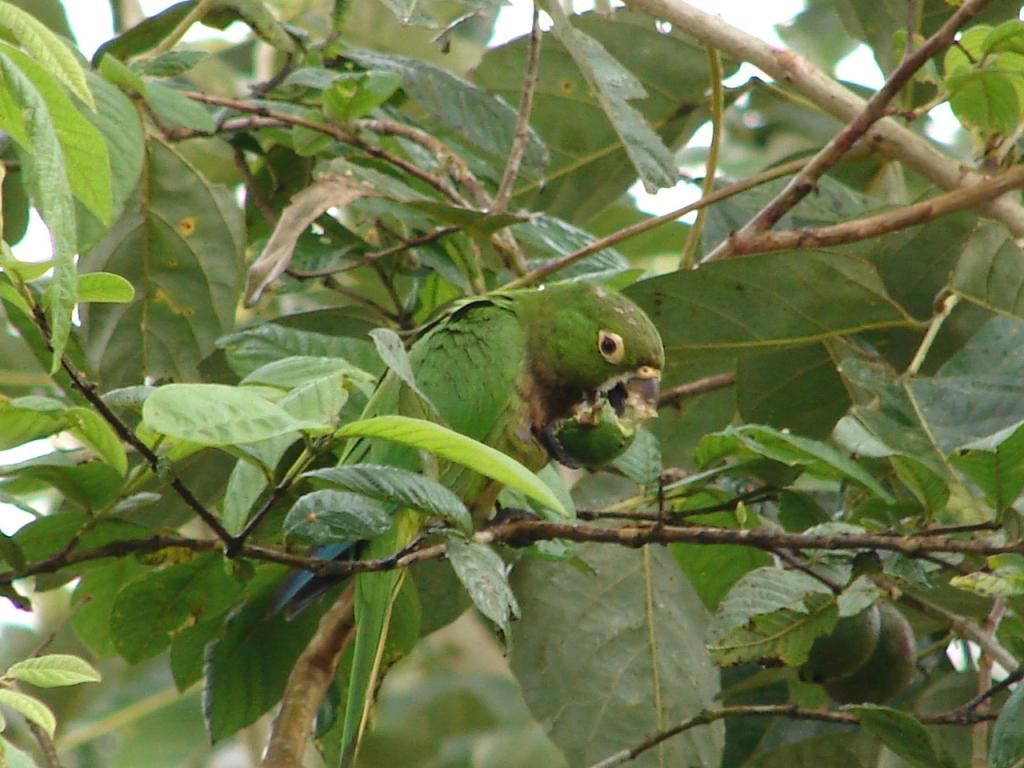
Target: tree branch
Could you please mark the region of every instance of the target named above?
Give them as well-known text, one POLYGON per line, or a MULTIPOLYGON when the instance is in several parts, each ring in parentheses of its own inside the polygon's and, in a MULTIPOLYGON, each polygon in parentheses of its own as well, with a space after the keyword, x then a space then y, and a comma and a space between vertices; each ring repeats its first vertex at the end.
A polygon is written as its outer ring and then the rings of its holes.
POLYGON ((802 248, 816 248, 859 241, 920 224, 963 209, 978 206, 1013 190, 1024 188, 1024 166, 1018 165, 1002 173, 927 200, 864 218, 821 227, 774 232, 768 231, 743 235, 743 229, 729 236, 730 249, 718 258, 728 258, 755 253, 802 248))
POLYGON ((875 123, 885 115, 890 103, 902 88, 928 60, 948 47, 952 42, 956 32, 991 0, 966 0, 939 29, 912 53, 908 52, 880 89, 873 94, 860 112, 832 137, 811 161, 788 183, 784 189, 737 232, 706 255, 703 262, 734 255, 737 244, 752 236, 768 231, 789 211, 812 190, 826 171, 834 166, 867 131, 875 123))
POLYGON ((507 163, 491 208, 493 212, 499 213, 505 211, 511 196, 512 188, 517 177, 529 138, 529 120, 532 110, 534 94, 538 83, 541 43, 542 36, 539 21, 539 8, 534 4, 527 61, 514 136, 507 163))
MULTIPOLYGON (((700 11, 681 0, 626 0, 626 6, 668 21, 703 42, 721 50, 724 55, 754 64, 776 80, 787 84, 829 114, 846 123, 852 122, 865 110, 866 102, 816 68, 806 59, 790 51, 779 49, 724 22, 720 17, 700 11)), ((926 139, 917 135, 890 118, 883 118, 870 127, 865 137, 873 149, 900 161, 944 189, 954 189, 976 183, 980 176, 937 149, 926 139)), ((1014 236, 1024 236, 1024 207, 1008 195, 986 203, 981 209, 984 214, 1005 224, 1014 236)))
POLYGON ((262 104, 255 104, 241 100, 192 91, 182 91, 183 95, 196 101, 219 106, 275 120, 284 125, 297 125, 323 134, 342 142, 356 147, 369 154, 393 165, 436 189, 458 205, 465 205, 465 200, 445 180, 390 152, 367 142, 336 126, 275 110, 262 104))
POLYGON ((741 181, 726 185, 692 203, 670 212, 638 222, 599 239, 580 249, 552 261, 503 285, 502 290, 524 287, 541 281, 548 276, 606 248, 660 226, 678 219, 691 211, 698 210, 770 181, 790 174, 802 167, 807 160, 801 158, 770 168, 741 181))
MULTIPOLYGON (((61 367, 68 375, 73 389, 80 393, 113 429, 120 439, 135 449, 145 460, 154 474, 159 475, 163 468, 162 459, 143 442, 134 433, 117 415, 96 392, 96 385, 87 380, 65 353, 61 358, 61 367)), ((170 485, 180 497, 225 544, 232 538, 214 514, 208 510, 179 478, 171 477, 170 485)), ((38 305, 33 305, 34 320, 49 348, 50 330, 44 314, 38 305)))
MULTIPOLYGON (((670 738, 693 728, 704 725, 729 717, 782 717, 851 726, 859 725, 859 717, 853 713, 800 708, 794 704, 768 704, 764 705, 738 705, 704 710, 695 715, 652 735, 632 747, 617 752, 604 759, 592 764, 589 768, 612 768, 634 760, 645 752, 670 738)), ((976 722, 994 719, 995 715, 988 713, 975 713, 953 710, 945 713, 928 714, 916 716, 920 722, 927 725, 967 725, 976 722)))
POLYGON ((671 406, 679 406, 682 401, 705 393, 729 387, 734 385, 736 377, 735 372, 728 372, 703 378, 677 386, 660 393, 658 400, 658 407, 671 406))
MULTIPOLYGON (((950 611, 916 594, 905 591, 900 592, 897 586, 890 580, 883 577, 874 577, 875 582, 893 592, 899 592, 898 601, 948 626, 958 635, 978 645, 983 651, 1008 671, 1017 669, 1019 664, 1016 658, 998 642, 994 635, 986 632, 973 620, 950 611)), ((1018 551, 1024 551, 1018 543, 1018 551)))
POLYGON ((317 711, 333 679, 337 664, 343 650, 352 640, 355 634, 354 589, 350 584, 321 619, 317 632, 297 660, 291 672, 283 694, 281 706, 273 722, 266 752, 261 764, 261 768, 300 768, 317 711))
MULTIPOLYGON (((771 552, 777 549, 800 550, 856 550, 873 549, 899 552, 912 558, 931 552, 951 552, 984 556, 1009 553, 1024 554, 1024 542, 1003 544, 977 539, 947 539, 938 536, 888 533, 817 535, 763 529, 737 529, 698 525, 672 525, 657 520, 650 524, 631 524, 609 527, 579 523, 560 523, 531 519, 517 519, 491 525, 476 533, 473 538, 479 543, 523 547, 538 541, 565 539, 581 543, 605 543, 637 548, 651 544, 685 543, 696 544, 729 544, 753 547, 771 552)), ((310 571, 318 576, 346 576, 356 573, 392 570, 445 556, 446 544, 430 544, 377 559, 365 560, 324 560, 261 545, 245 544, 238 549, 238 556, 310 571)), ((216 551, 224 545, 216 539, 197 539, 178 536, 158 535, 143 539, 116 540, 90 549, 77 549, 28 564, 23 569, 0 572, 0 584, 43 573, 52 573, 72 565, 104 558, 177 547, 198 551, 216 551)), ((965 637, 993 651, 993 657, 1007 669, 1017 668, 1012 655, 986 638, 976 624, 967 620, 965 637)), ((901 600, 957 629, 961 618, 937 606, 919 607, 922 599, 904 592, 901 600)))

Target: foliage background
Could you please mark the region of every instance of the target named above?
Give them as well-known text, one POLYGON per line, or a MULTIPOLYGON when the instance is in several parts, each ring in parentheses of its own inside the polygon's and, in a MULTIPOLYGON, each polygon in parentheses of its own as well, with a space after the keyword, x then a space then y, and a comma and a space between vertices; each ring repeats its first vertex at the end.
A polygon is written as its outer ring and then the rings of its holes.
MULTIPOLYGON (((677 1, 636 0, 612 13, 569 14, 552 5, 534 71, 527 36, 487 50, 496 8, 487 3, 187 1, 146 20, 131 2, 112 3, 118 35, 86 62, 57 0, 0 5, 0 127, 4 132, 0 449, 50 437, 48 454, 0 468, 0 498, 39 519, 0 539, 2 594, 36 612, 37 629, 3 628, 0 689, 6 722, 5 761, 19 765, 249 765, 258 762, 289 673, 327 603, 289 623, 265 617, 276 582, 318 532, 302 527, 303 513, 344 486, 301 473, 330 456, 324 435, 357 419, 372 379, 404 358, 371 330, 412 331, 460 296, 551 279, 594 279, 626 291, 652 315, 667 343, 662 416, 605 472, 541 475, 581 521, 515 521, 474 539, 473 580, 424 554, 398 603, 375 726, 363 745, 359 765, 591 765, 679 722, 686 728, 636 758, 643 765, 1016 765, 1022 756, 1020 694, 1009 696, 1024 638, 1018 497, 1024 485, 1022 358, 1024 259, 1018 144, 1024 107, 1024 39, 1017 2, 812 2, 779 32, 793 57, 677 1), (888 708, 838 709, 795 672, 815 637, 882 594, 898 602, 918 634, 917 677, 888 708), (639 177, 650 190, 675 184, 680 167, 701 167, 697 223, 650 217, 626 193, 639 177), (54 652, 89 658, 103 682, 36 690, 10 664, 54 652), (890 83, 879 91, 835 82, 836 63, 863 42, 890 83), (33 207, 50 232, 53 259, 39 266, 13 258, 33 207), (516 610, 503 591, 505 568, 487 547, 508 543, 512 587, 520 608, 507 659, 486 615, 501 626, 516 610), (182 43, 182 33, 197 22, 248 27, 242 42, 182 43), (945 144, 927 137, 928 112, 949 106, 962 128, 945 144), (746 60, 767 73, 718 89, 746 60), (248 281, 274 284, 252 307, 240 305, 248 281), (687 145, 710 118, 712 151, 687 145)), ((336 763, 347 674, 346 660, 317 723, 320 752, 336 763)), ((332 525, 368 525, 377 509, 365 495, 332 525)), ((524 479, 504 500, 523 507, 543 493, 524 479)), ((460 542, 455 515, 440 541, 453 552, 460 542)))

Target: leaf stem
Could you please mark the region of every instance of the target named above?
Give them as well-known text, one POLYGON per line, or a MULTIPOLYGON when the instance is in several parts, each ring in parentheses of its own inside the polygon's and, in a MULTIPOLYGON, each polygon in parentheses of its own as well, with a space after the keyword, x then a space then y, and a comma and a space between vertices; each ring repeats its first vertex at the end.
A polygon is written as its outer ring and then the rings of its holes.
MULTIPOLYGON (((711 91, 711 113, 712 135, 705 166, 705 175, 702 187, 702 196, 706 196, 713 191, 716 176, 723 131, 724 94, 722 83, 723 73, 720 53, 715 47, 705 44, 709 67, 711 91)), ((696 261, 696 255, 707 211, 706 207, 699 210, 695 221, 688 234, 680 264, 680 269, 691 269, 696 261)))

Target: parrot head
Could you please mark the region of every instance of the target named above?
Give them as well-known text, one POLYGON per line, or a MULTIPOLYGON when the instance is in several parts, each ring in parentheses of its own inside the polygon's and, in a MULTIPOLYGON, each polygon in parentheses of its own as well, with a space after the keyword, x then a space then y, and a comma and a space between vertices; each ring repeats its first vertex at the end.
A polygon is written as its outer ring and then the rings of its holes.
POLYGON ((625 296, 600 286, 586 283, 565 283, 546 286, 535 293, 537 322, 533 323, 529 341, 530 366, 535 380, 542 388, 546 405, 544 417, 547 426, 567 416, 582 402, 606 401, 613 408, 619 421, 630 426, 656 416, 659 383, 664 361, 664 351, 659 332, 643 311, 625 296))

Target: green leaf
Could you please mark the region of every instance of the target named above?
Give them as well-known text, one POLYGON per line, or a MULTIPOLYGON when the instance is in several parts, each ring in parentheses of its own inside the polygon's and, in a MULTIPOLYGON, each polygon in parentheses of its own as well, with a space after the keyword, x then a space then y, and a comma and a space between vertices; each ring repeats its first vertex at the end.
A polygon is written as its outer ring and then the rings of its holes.
POLYGON ((416 395, 427 407, 432 416, 437 416, 437 409, 416 383, 414 373, 408 355, 400 337, 392 330, 385 328, 377 328, 370 332, 370 336, 381 358, 385 363, 416 395))
POLYGON ((988 756, 990 768, 1019 768, 1024 757, 1024 686, 1018 685, 1003 706, 993 727, 991 745, 988 756))
POLYGON ((350 541, 371 539, 385 532, 391 525, 391 515, 382 504, 361 494, 328 490, 318 490, 300 497, 289 511, 283 525, 285 535, 299 542, 316 545, 350 541))
POLYGON ((323 93, 324 108, 330 117, 343 124, 367 115, 388 100, 401 87, 402 79, 398 73, 384 70, 370 70, 362 73, 331 73, 333 82, 323 93))
POLYGON ((779 429, 785 429, 820 440, 830 435, 836 423, 847 411, 851 403, 849 394, 835 368, 833 357, 824 343, 796 347, 740 358, 736 373, 737 404, 741 417, 746 421, 766 424, 779 429), (802 407, 794 408, 793 403, 801 403, 802 407))
POLYGON ((32 15, 9 3, 0 3, 0 25, 6 28, 20 45, 52 76, 64 83, 81 101, 95 111, 96 107, 86 81, 85 71, 72 51, 60 38, 32 15))
POLYGON ((883 706, 865 704, 844 708, 858 715, 862 728, 877 737, 890 749, 916 768, 956 768, 956 763, 939 739, 935 736, 912 715, 906 712, 883 706))
POLYGON ((988 67, 974 70, 959 69, 946 77, 946 85, 950 92, 950 105, 955 115, 965 126, 978 129, 987 134, 1010 134, 1015 130, 1021 119, 1022 108, 1020 87, 1016 81, 1018 77, 1001 69, 988 67))
POLYGON ((240 292, 243 255, 243 217, 229 189, 209 182, 175 150, 154 141, 150 142, 144 172, 136 190, 117 224, 80 262, 83 272, 105 271, 121 275, 136 288, 135 300, 124 304, 89 304, 81 308, 84 343, 91 371, 97 374, 104 389, 139 383, 143 378, 185 380, 199 380, 198 363, 215 349, 215 340, 234 323, 235 309, 240 292))
POLYGON ((203 445, 219 446, 254 442, 290 432, 321 426, 314 423, 299 421, 279 406, 243 388, 216 384, 170 384, 158 388, 145 400, 142 412, 144 425, 160 433, 203 445))
POLYGON ((368 382, 372 377, 341 358, 330 357, 293 356, 270 362, 247 374, 242 380, 241 384, 260 384, 288 389, 308 383, 314 380, 338 374, 353 375, 368 382))
MULTIPOLYGON (((682 571, 688 578, 708 610, 715 610, 733 585, 743 576, 754 569, 772 564, 771 555, 756 548, 734 545, 678 544, 670 544, 668 548, 682 571)), ((727 527, 736 527, 735 516, 727 511, 699 516, 696 520, 703 524, 727 527)))
MULTIPOLYGON (((56 371, 70 334, 72 313, 77 299, 74 256, 75 252, 75 214, 72 191, 67 171, 68 163, 58 137, 57 129, 45 100, 35 84, 20 68, 27 58, 8 46, 0 44, 0 72, 27 114, 27 138, 30 143, 31 161, 28 175, 32 197, 50 231, 53 247, 54 275, 47 293, 48 299, 49 342, 52 348, 50 372, 56 371)), ((8 121, 3 121, 4 128, 8 128, 8 121)))
POLYGON ((647 93, 639 81, 604 48, 599 41, 572 25, 562 6, 554 3, 547 6, 553 18, 555 34, 566 49, 596 95, 603 110, 618 135, 627 154, 648 192, 675 185, 678 180, 678 170, 673 155, 639 112, 629 104, 629 100, 647 98, 647 93))
POLYGON ((337 431, 337 437, 367 437, 384 439, 428 452, 462 465, 485 476, 521 491, 564 518, 569 514, 558 499, 544 483, 517 461, 491 447, 437 424, 403 416, 392 415, 372 418, 349 423, 337 431))
POLYGON ((965 245, 952 278, 951 287, 961 296, 983 307, 1000 311, 1024 320, 1024 253, 1001 226, 992 224, 981 226, 965 245))
POLYGON ((815 639, 831 630, 838 618, 835 596, 821 582, 799 571, 786 571, 772 567, 763 567, 747 573, 733 587, 719 605, 708 629, 707 638, 708 649, 718 665, 727 666, 743 662, 773 659, 791 665, 803 664, 815 639))
POLYGON ((664 379, 671 382, 677 375, 674 370, 693 355, 726 352, 743 353, 772 350, 880 328, 911 325, 912 320, 888 295, 873 265, 858 258, 825 251, 795 251, 759 255, 756 259, 727 260, 706 264, 698 270, 680 270, 636 283, 623 291, 646 311, 662 334, 668 363, 664 379))
POLYGON ((87 662, 76 656, 65 654, 48 654, 42 656, 30 658, 16 663, 7 669, 3 676, 41 687, 58 687, 74 685, 87 682, 100 682, 101 674, 87 662))
POLYGON ((123 303, 132 301, 135 294, 134 289, 130 282, 119 275, 103 272, 86 273, 78 276, 78 302, 96 302, 123 303))
POLYGON ((1009 509, 1024 489, 1024 422, 1019 422, 985 438, 969 442, 949 456, 950 463, 962 472, 983 491, 988 502, 998 511, 1009 509))
POLYGON ((853 480, 884 500, 892 501, 892 496, 861 466, 826 443, 797 436, 759 425, 745 425, 707 436, 701 441, 697 456, 699 466, 706 467, 720 460, 723 456, 734 452, 740 446, 756 454, 790 466, 805 467, 816 474, 853 480))
POLYGON ((180 24, 195 5, 195 0, 184 0, 168 7, 159 13, 148 17, 126 31, 99 47, 93 56, 92 62, 94 67, 108 55, 112 59, 126 60, 151 49, 157 45, 180 24))
POLYGON ((48 399, 28 397, 4 402, 0 400, 0 450, 4 450, 50 435, 63 429, 65 422, 63 415, 64 407, 62 403, 48 399))
POLYGON ((127 473, 127 457, 122 442, 108 422, 95 411, 89 408, 76 407, 67 409, 65 414, 69 430, 78 439, 123 476, 127 473))
MULTIPOLYGON (((576 568, 532 558, 521 559, 513 572, 512 585, 522 608, 523 620, 517 625, 510 655, 511 666, 528 706, 571 765, 588 765, 637 743, 637 734, 649 734, 715 705, 719 689, 718 674, 702 642, 708 617, 698 598, 663 548, 649 547, 637 550, 586 544, 578 549, 584 567, 576 568)), ((706 727, 692 729, 664 742, 637 762, 640 766, 720 765, 725 735, 721 722, 706 727)))
POLYGON ((354 464, 315 470, 305 473, 301 476, 315 485, 358 493, 368 497, 413 508, 428 515, 442 518, 469 532, 473 527, 469 511, 457 496, 438 482, 425 475, 398 468, 368 464, 354 464))
POLYGON ((287 572, 286 568, 275 566, 260 569, 247 588, 247 600, 232 613, 220 635, 207 646, 204 671, 205 675, 203 708, 210 739, 216 743, 257 720, 279 700, 296 659, 306 646, 316 629, 321 613, 311 607, 289 622, 280 613, 273 615, 273 608, 280 582, 287 572))
MULTIPOLYGON (((544 36, 538 80, 530 122, 552 154, 546 173, 525 177, 515 190, 513 206, 536 210, 579 224, 594 219, 623 195, 636 178, 636 171, 619 135, 571 54, 553 35, 544 36), (571 130, 567 130, 566 115, 574 115, 571 130)), ((666 34, 652 24, 650 15, 619 8, 614 14, 586 13, 573 17, 572 27, 596 41, 642 85, 648 96, 631 104, 667 148, 678 149, 708 118, 709 69, 706 51, 678 27, 666 34)), ((515 105, 520 98, 528 47, 528 35, 487 51, 473 76, 477 83, 515 105)), ((736 71, 738 63, 726 61, 722 64, 726 78, 736 71)))
POLYGON ((510 637, 512 620, 519 618, 521 612, 508 583, 508 567, 498 554, 486 545, 456 537, 449 537, 447 543, 447 557, 453 569, 478 609, 499 628, 505 639, 510 637))
MULTIPOLYGON (((81 114, 66 93, 37 62, 10 46, 0 44, 0 49, 7 55, 35 87, 42 98, 61 147, 66 174, 73 194, 105 227, 110 225, 112 214, 112 180, 110 152, 102 134, 90 121, 98 116, 95 112, 87 113, 89 119, 81 114)), ((25 147, 26 151, 31 151, 32 147, 25 147)))
MULTIPOLYGON (((504 158, 512 145, 517 117, 516 111, 501 99, 437 66, 414 58, 368 51, 347 51, 345 55, 367 69, 389 71, 400 75, 403 91, 432 117, 448 129, 456 132, 459 138, 498 158, 504 158)), ((524 157, 524 174, 536 175, 537 170, 547 162, 547 152, 542 142, 531 127, 524 157)))
POLYGON ((232 606, 240 591, 240 585, 227 574, 223 557, 206 553, 189 562, 146 573, 128 583, 115 597, 110 616, 111 637, 118 653, 132 664, 160 653, 169 646, 173 637, 203 615, 215 615, 232 606))
POLYGON ((155 115, 162 121, 173 126, 179 126, 206 133, 214 133, 216 125, 208 109, 201 103, 191 99, 175 89, 154 81, 146 81, 145 98, 155 115))
POLYGON ((41 728, 52 738, 56 727, 56 720, 52 711, 41 701, 31 696, 6 688, 0 688, 0 705, 7 706, 21 714, 27 719, 41 728))

